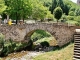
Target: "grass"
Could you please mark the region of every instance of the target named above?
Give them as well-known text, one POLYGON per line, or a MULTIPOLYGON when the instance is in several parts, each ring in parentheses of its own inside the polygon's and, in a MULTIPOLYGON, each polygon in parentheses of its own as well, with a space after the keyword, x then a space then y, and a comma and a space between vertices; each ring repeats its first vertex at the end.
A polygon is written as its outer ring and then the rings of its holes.
POLYGON ((49 43, 50 46, 56 46, 57 44, 57 40, 53 37, 44 37, 46 38, 39 39, 33 43, 35 44, 40 43, 45 41, 49 43))
POLYGON ((34 58, 34 60, 72 60, 73 56, 73 54, 74 44, 72 42, 71 44, 61 49, 49 52, 45 53, 34 58))
POLYGON ((70 20, 66 21, 66 22, 70 24, 74 24, 79 23, 77 21, 70 20))
POLYGON ((44 30, 36 29, 38 30, 35 30, 33 34, 31 36, 31 40, 34 42, 39 39, 41 39, 45 37, 51 37, 52 35, 48 32, 44 30))

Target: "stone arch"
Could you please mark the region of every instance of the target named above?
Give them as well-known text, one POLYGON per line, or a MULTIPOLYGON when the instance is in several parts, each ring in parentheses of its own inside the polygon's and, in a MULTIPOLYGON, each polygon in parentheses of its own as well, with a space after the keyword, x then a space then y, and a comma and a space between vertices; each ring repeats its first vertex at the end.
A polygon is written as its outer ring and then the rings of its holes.
MULTIPOLYGON (((54 37, 56 41, 57 41, 55 36, 53 35, 52 34, 52 33, 49 32, 49 31, 42 29, 35 29, 30 31, 25 35, 24 40, 26 40, 30 41, 31 37, 32 34, 37 30, 42 30, 47 32, 49 33, 53 36, 51 37, 54 37)), ((54 43, 53 42, 53 44, 54 44, 54 43)))
POLYGON ((24 40, 26 40, 37 30, 41 30, 46 31, 50 33, 52 35, 49 31, 42 29, 35 29, 30 31, 25 35, 24 40))

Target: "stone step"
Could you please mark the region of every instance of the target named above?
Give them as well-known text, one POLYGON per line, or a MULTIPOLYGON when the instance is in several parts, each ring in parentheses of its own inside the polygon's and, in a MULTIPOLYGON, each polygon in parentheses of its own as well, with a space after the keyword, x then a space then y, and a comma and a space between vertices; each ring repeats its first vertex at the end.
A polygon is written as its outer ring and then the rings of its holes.
POLYGON ((80 40, 74 40, 74 42, 79 41, 80 41, 80 40))
POLYGON ((80 45, 80 43, 75 43, 75 45, 80 45))
POLYGON ((80 50, 74 50, 75 53, 80 53, 80 50))
POLYGON ((74 43, 80 43, 80 41, 74 41, 74 43))
POLYGON ((78 33, 74 35, 74 44, 75 42, 74 47, 74 55, 73 60, 80 60, 80 32, 78 35, 78 33))
POLYGON ((80 40, 76 40, 73 42, 80 42, 80 40))
POLYGON ((73 58, 73 60, 80 60, 80 59, 77 58, 73 58))
POLYGON ((74 37, 76 40, 76 38, 80 39, 80 37, 74 37))
POLYGON ((78 48, 74 47, 74 50, 80 50, 80 48, 78 48))
POLYGON ((74 47, 78 47, 76 46, 80 47, 80 45, 74 45, 74 47))
POLYGON ((80 60, 80 55, 78 56, 79 55, 74 55, 74 59, 75 58, 80 60))
POLYGON ((80 37, 80 35, 74 35, 74 37, 80 37))
POLYGON ((72 59, 75 60, 80 60, 80 59, 74 58, 72 59))
POLYGON ((80 38, 74 38, 74 40, 80 40, 80 38))
POLYGON ((80 33, 76 33, 73 35, 80 35, 80 33))
POLYGON ((75 51, 74 55, 79 55, 80 57, 80 53, 76 52, 75 51))
POLYGON ((76 33, 78 34, 73 34, 76 35, 80 35, 80 33, 76 33))
POLYGON ((74 39, 74 41, 80 41, 80 39, 74 39))
POLYGON ((80 39, 76 38, 76 39, 73 40, 80 40, 80 39))
POLYGON ((74 49, 76 47, 80 47, 80 45, 74 45, 74 49))
POLYGON ((80 50, 75 50, 74 48, 74 51, 79 51, 80 53, 80 50))

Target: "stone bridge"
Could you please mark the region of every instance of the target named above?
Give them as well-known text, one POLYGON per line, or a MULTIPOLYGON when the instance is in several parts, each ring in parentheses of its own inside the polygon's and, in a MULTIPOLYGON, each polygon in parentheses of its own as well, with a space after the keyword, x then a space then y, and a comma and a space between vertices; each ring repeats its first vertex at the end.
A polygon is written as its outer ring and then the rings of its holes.
POLYGON ((51 23, 33 23, 29 24, 17 25, 10 25, 12 26, 6 25, 1 25, 0 28, 0 33, 2 33, 5 37, 5 39, 9 39, 10 38, 14 40, 15 41, 28 41, 30 37, 30 36, 35 30, 39 29, 47 31, 53 35, 57 41, 59 46, 63 46, 63 45, 68 43, 69 42, 73 40, 73 36, 75 28, 74 26, 68 26, 67 24, 63 24, 51 23))

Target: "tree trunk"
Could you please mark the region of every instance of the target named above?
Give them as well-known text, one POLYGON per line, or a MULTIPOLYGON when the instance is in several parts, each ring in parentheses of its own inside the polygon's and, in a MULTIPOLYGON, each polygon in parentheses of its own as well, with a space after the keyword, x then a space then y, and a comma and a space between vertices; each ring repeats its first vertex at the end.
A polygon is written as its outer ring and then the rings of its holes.
POLYGON ((24 15, 23 17, 23 24, 24 22, 24 15))
POLYGON ((57 21, 57 25, 60 25, 58 23, 58 19, 57 21))
POLYGON ((18 19, 17 13, 16 11, 16 24, 19 22, 17 21, 18 19))
POLYGON ((57 22, 58 24, 58 19, 57 22))
POLYGON ((7 21, 9 21, 9 15, 7 13, 7 21))

